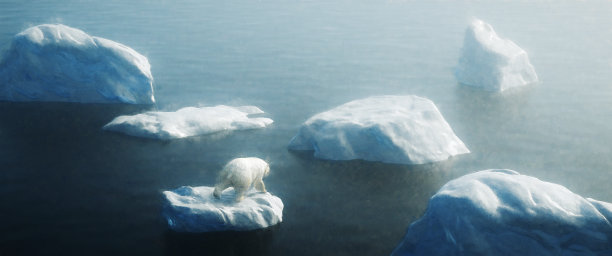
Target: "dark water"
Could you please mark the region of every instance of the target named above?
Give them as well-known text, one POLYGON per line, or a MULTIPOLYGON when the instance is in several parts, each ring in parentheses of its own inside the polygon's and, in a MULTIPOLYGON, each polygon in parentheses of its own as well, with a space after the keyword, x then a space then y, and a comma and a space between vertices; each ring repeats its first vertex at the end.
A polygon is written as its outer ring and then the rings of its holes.
POLYGON ((119 254, 180 255, 184 254, 225 255, 315 255, 327 254, 344 255, 377 255, 390 253, 403 234, 407 225, 424 211, 428 199, 445 181, 460 174, 449 170, 453 162, 414 166, 392 165, 359 161, 335 162, 315 160, 310 154, 289 152, 284 148, 291 134, 278 134, 265 130, 238 132, 165 142, 128 137, 103 131, 99 128, 118 114, 142 111, 147 107, 54 103, 4 103, 0 104, 0 141, 3 149, 0 194, 4 222, 0 226, 0 251, 6 255, 51 254, 119 254), (269 190, 284 200, 284 222, 266 230, 251 232, 226 232, 206 234, 182 234, 169 231, 160 215, 162 205, 161 191, 184 185, 213 185, 217 172, 227 160, 241 156, 257 156, 270 160, 272 173, 265 181, 269 190), (275 137, 286 136, 284 141, 275 137))
POLYGON ((143 106, 0 102, 0 220, 0 255, 257 255, 388 255, 401 239, 408 225, 425 211, 428 199, 446 182, 464 174, 491 168, 509 168, 544 180, 558 183, 581 195, 612 202, 612 121, 612 3, 603 1, 576 2, 536 1, 280 1, 13 1, 0 1, 0 46, 7 47, 13 35, 30 26, 45 23, 62 23, 127 45, 149 58, 155 82, 157 109, 173 111, 186 105, 256 105, 276 122, 267 129, 218 134, 165 142, 135 138, 103 131, 99 128, 120 114, 132 114, 148 109, 143 106), (285 147, 302 122, 314 114, 352 100, 380 94, 413 94, 431 99, 472 153, 436 164, 413 166, 391 165, 359 161, 335 162, 317 160, 307 153, 290 152, 285 147), (161 216, 161 192, 185 185, 213 185, 217 171, 229 160, 247 155, 269 160, 272 172, 265 182, 268 190, 282 199, 285 205, 283 223, 263 231, 188 235, 169 232, 161 216), (457 85, 452 73, 460 51, 464 30, 473 15, 491 24, 501 36, 511 39, 528 52, 541 83, 503 94, 486 93, 457 85))

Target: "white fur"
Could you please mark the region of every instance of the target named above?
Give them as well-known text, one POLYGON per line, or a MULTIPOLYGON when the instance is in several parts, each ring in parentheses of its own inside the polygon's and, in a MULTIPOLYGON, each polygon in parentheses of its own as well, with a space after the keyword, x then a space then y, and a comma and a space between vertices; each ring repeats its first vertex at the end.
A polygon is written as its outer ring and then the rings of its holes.
POLYGON ((236 192, 236 202, 239 202, 243 200, 246 193, 253 185, 257 191, 266 192, 265 186, 262 179, 269 174, 269 165, 264 160, 257 158, 252 157, 248 158, 236 158, 227 163, 220 173, 213 194, 218 199, 225 188, 233 187, 236 192))

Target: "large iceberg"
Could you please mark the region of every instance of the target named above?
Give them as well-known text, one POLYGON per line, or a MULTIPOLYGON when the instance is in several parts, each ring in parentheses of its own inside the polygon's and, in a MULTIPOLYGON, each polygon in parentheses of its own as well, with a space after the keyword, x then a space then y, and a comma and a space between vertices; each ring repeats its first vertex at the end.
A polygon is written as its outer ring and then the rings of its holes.
POLYGON ((456 68, 455 75, 459 83, 482 88, 491 91, 503 91, 509 88, 521 86, 536 82, 538 78, 526 52, 513 42, 507 39, 500 38, 493 29, 492 26, 475 18, 466 31, 461 56, 457 67, 456 68))
POLYGON ((433 256, 440 255, 606 255, 612 255, 612 204, 582 197, 557 184, 550 183, 509 170, 486 170, 463 176, 447 183, 430 199, 427 211, 422 218, 410 225, 404 239, 394 251, 393 255, 433 256))
POLYGON ((282 213, 284 206, 281 199, 269 193, 256 192, 255 190, 250 190, 244 200, 238 203, 234 202, 235 196, 235 191, 231 188, 227 190, 222 194, 220 199, 213 198, 213 192, 214 188, 205 186, 197 187, 184 186, 171 191, 163 191, 165 203, 162 214, 172 230, 182 232, 201 232, 224 231, 232 230, 235 231, 242 231, 259 229, 268 227, 282 222, 282 213))
POLYGON ((150 67, 147 58, 127 46, 104 38, 90 36, 81 30, 58 24, 45 24, 28 28, 14 36, 11 45, 0 62, 0 100, 15 101, 51 101, 93 103, 116 103, 151 104, 155 102, 150 67))
POLYGON ((224 131, 263 128, 273 123, 273 119, 262 117, 248 117, 252 114, 260 114, 265 112, 254 106, 233 107, 222 105, 211 107, 186 107, 174 112, 167 112, 153 111, 130 116, 126 115, 117 117, 103 127, 104 130, 115 131, 134 136, 157 139, 167 140, 214 133, 224 131))
POLYGON ((332 160, 343 160, 360 159, 390 163, 407 164, 420 164, 445 160, 452 156, 469 152, 465 145, 455 134, 431 100, 425 98, 409 95, 407 96, 378 96, 352 101, 330 110, 313 116, 304 123, 297 134, 289 143, 289 149, 296 150, 314 150, 315 157, 332 160))

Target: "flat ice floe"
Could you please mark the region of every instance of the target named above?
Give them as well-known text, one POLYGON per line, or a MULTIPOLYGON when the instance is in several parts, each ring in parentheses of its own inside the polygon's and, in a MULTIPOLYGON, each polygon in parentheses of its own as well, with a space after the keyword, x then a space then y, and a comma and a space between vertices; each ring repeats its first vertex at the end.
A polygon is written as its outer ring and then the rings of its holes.
POLYGON ((214 199, 213 194, 214 188, 205 186, 195 187, 184 186, 171 191, 164 191, 165 203, 162 214, 166 220, 171 229, 180 232, 201 232, 224 231, 232 230, 235 231, 242 231, 259 229, 268 227, 282 222, 282 213, 284 206, 281 199, 269 193, 263 193, 250 190, 244 200, 238 203, 234 202, 235 196, 235 191, 231 188, 227 190, 222 194, 220 199, 214 199))
POLYGON ((493 29, 492 26, 478 19, 474 19, 465 33, 465 37, 461 55, 458 65, 456 68, 455 75, 459 83, 484 89, 490 91, 503 91, 509 88, 521 86, 537 82, 538 78, 526 52, 513 42, 507 39, 500 38, 493 29))
POLYGON ((463 176, 447 183, 430 199, 427 211, 422 218, 411 224, 404 238, 392 255, 421 255, 425 256, 450 255, 612 255, 612 204, 582 197, 557 184, 547 182, 509 170, 486 170, 463 176))
POLYGON ((59 24, 44 24, 29 28, 15 35, 8 50, 0 62, 0 100, 15 101, 48 101, 94 103, 117 103, 150 104, 155 103, 150 66, 147 58, 125 45, 106 39, 89 35, 80 30, 59 24))
POLYGON ((407 164, 421 164, 445 160, 454 155, 469 153, 465 145, 454 133, 437 108, 431 100, 416 96, 376 96, 350 102, 325 112, 317 114, 306 121, 302 126, 297 134, 290 142, 288 148, 294 150, 313 150, 315 157, 332 160, 343 160, 360 159, 390 163, 407 164))
POLYGON ((122 133, 129 135, 148 138, 166 140, 183 138, 192 136, 203 135, 224 131, 251 129, 263 128, 273 123, 273 119, 261 117, 248 117, 252 114, 260 114, 265 112, 254 106, 233 107, 222 105, 211 107, 186 107, 174 112, 168 112, 152 111, 130 116, 119 116, 103 127, 103 129, 122 133))

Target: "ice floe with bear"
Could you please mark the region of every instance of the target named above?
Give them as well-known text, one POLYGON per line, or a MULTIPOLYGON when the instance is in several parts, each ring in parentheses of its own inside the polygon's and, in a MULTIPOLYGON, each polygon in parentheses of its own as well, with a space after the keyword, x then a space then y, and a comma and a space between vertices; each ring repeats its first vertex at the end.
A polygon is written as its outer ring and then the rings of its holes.
POLYGON ((44 24, 29 28, 15 35, 9 48, 0 62, 0 100, 13 101, 47 101, 93 103, 116 103, 151 104, 155 103, 153 85, 153 80, 148 59, 131 48, 124 45, 104 38, 91 36, 78 29, 60 24, 44 24))
POLYGON ((288 147, 292 150, 313 150, 315 157, 330 160, 346 160, 359 159, 401 164, 421 164, 445 160, 452 156, 470 152, 464 144, 455 134, 432 101, 428 99, 411 95, 404 96, 375 96, 349 102, 330 110, 315 115, 307 120, 291 140, 288 147))
POLYGON ((503 91, 510 88, 522 86, 537 82, 538 78, 534 68, 530 62, 526 51, 521 48, 513 42, 507 39, 500 38, 493 29, 492 26, 478 19, 474 19, 469 27, 466 31, 462 50, 458 65, 455 71, 455 76, 459 83, 466 85, 477 87, 490 91, 503 91))
POLYGON ((270 168, 267 162, 259 158, 253 157, 246 158, 236 158, 227 163, 219 174, 215 187, 194 187, 184 186, 174 190, 163 192, 166 200, 162 214, 166 219, 169 226, 172 230, 183 232, 205 232, 234 230, 241 231, 265 228, 282 222, 282 213, 284 206, 281 199, 267 192, 262 179, 270 173, 270 168))
POLYGON ((253 189, 249 190, 243 200, 238 203, 235 200, 237 196, 234 189, 230 188, 224 191, 218 199, 213 196, 214 187, 201 186, 197 187, 184 186, 171 191, 164 191, 165 203, 162 214, 166 220, 170 229, 180 232, 195 232, 232 231, 242 231, 259 229, 269 227, 282 222, 282 212, 284 206, 281 199, 269 193, 262 193, 253 189))
POLYGON ((273 123, 272 119, 264 117, 251 117, 248 115, 261 114, 265 112, 254 106, 249 106, 233 107, 222 105, 210 107, 188 107, 182 108, 174 112, 152 111, 134 115, 127 115, 119 116, 103 127, 103 129, 122 133, 133 136, 164 140, 184 138, 192 136, 203 135, 224 131, 251 129, 263 128, 273 123))
POLYGON ((393 255, 433 256, 440 255, 600 255, 612 255, 612 204, 582 197, 560 185, 543 181, 511 170, 486 170, 463 176, 447 183, 430 199, 427 210, 423 217, 411 224, 403 240, 394 251, 393 255))

